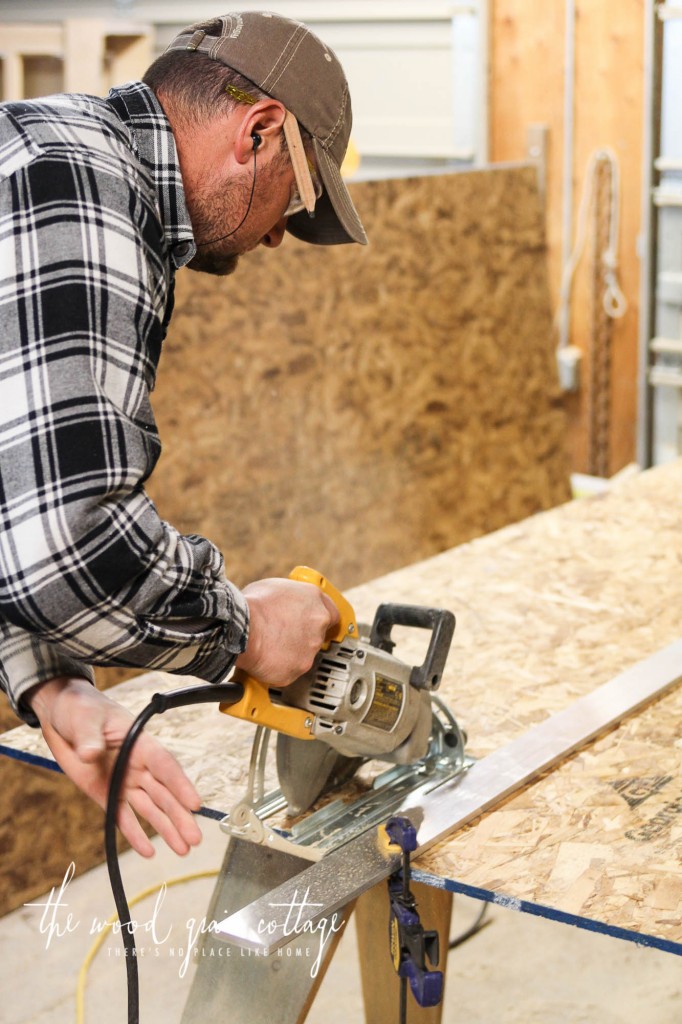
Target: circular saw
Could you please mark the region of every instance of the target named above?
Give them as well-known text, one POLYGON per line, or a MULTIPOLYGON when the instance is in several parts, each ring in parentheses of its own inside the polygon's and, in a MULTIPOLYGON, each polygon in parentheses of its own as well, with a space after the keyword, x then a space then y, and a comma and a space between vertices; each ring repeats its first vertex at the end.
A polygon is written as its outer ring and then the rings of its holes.
POLYGON ((447 741, 438 711, 434 710, 432 695, 439 685, 454 633, 455 619, 450 611, 402 604, 380 604, 371 627, 358 626, 353 608, 321 573, 299 565, 289 577, 317 586, 335 602, 340 618, 308 672, 287 687, 268 687, 237 669, 233 678, 244 686, 244 695, 238 703, 220 706, 225 713, 277 731, 277 774, 290 816, 306 811, 323 792, 349 779, 363 762, 375 759, 408 766, 424 757, 436 731, 440 742, 447 741), (400 626, 426 630, 430 634, 423 664, 414 667, 394 655, 393 629, 400 626))

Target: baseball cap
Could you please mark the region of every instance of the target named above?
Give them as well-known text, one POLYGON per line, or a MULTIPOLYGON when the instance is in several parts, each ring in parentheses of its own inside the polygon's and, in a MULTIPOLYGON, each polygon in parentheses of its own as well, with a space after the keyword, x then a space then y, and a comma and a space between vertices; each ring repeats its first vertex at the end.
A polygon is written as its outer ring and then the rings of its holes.
MULTIPOLYGON (((304 195, 306 187, 300 156, 296 156, 296 145, 291 140, 291 122, 295 120, 311 134, 318 175, 325 189, 315 205, 315 216, 311 218, 305 210, 290 216, 286 229, 303 241, 326 245, 353 242, 367 244, 366 234, 341 175, 340 169, 347 147, 352 124, 352 112, 347 80, 336 55, 304 24, 267 11, 229 13, 185 28, 170 43, 166 50, 185 50, 201 52, 231 68, 252 82, 263 92, 282 103, 290 115, 287 136, 299 192, 304 195)), ((301 137, 296 124, 294 135, 301 137)))

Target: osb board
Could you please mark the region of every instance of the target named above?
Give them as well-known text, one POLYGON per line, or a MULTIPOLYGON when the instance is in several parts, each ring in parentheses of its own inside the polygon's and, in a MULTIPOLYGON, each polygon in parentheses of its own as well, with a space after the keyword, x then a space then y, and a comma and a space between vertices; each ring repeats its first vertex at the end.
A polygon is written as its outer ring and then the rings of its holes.
MULTIPOLYGON (((575 501, 349 591, 358 616, 367 621, 382 600, 450 607, 458 617, 455 640, 440 691, 468 732, 470 752, 479 758, 515 738, 534 725, 679 637, 682 599, 682 462, 644 473, 605 496, 575 501)), ((665 948, 682 949, 682 877, 679 854, 682 831, 682 690, 678 689, 632 718, 421 858, 418 866, 435 877, 537 912, 553 912, 653 939, 665 948)), ((155 727, 198 781, 206 805, 225 809, 244 792, 249 730, 206 707, 162 717, 155 727)), ((156 687, 178 685, 169 676, 149 675, 120 686, 116 694, 141 706, 156 687)), ((403 631, 396 651, 405 661, 420 662, 425 638, 415 631, 403 631)), ((35 747, 36 735, 21 730, 0 743, 35 747)))
MULTIPOLYGON (((389 577, 359 591, 355 605, 392 599, 447 605, 458 615, 456 639, 441 692, 466 727, 473 755, 485 755, 682 635, 680 612, 682 605, 682 462, 641 475, 612 494, 567 505, 389 577)), ((565 763, 542 780, 426 854, 419 865, 423 870, 488 892, 657 938, 682 948, 682 875, 679 852, 682 835, 682 692, 678 689, 565 763)))
POLYGON ((225 552, 227 575, 241 585, 256 577, 286 573, 296 563, 319 565, 343 587, 354 585, 551 506, 568 498, 568 465, 564 449, 564 418, 556 385, 541 206, 533 167, 516 167, 355 185, 352 190, 370 236, 370 246, 310 247, 288 236, 276 252, 261 248, 244 258, 234 277, 219 280, 185 271, 178 275, 175 311, 161 361, 154 406, 165 451, 149 487, 162 515, 184 531, 207 535, 225 552))
POLYGON ((580 924, 586 921, 608 926, 598 930, 632 932, 646 943, 682 955, 682 874, 679 851, 682 838, 682 742, 679 735, 682 718, 682 687, 587 748, 541 781, 420 859, 420 870, 456 882, 453 889, 477 894, 505 905, 580 924))

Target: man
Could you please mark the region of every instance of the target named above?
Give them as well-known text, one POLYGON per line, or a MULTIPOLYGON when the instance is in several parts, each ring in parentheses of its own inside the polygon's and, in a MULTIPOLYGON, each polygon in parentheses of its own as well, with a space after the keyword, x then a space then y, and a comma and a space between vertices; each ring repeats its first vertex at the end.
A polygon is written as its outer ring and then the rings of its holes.
MULTIPOLYGON (((282 579, 258 581, 240 591, 225 578, 222 555, 204 537, 182 536, 159 518, 143 487, 161 452, 149 400, 172 307, 174 273, 182 267, 223 275, 233 273, 241 256, 260 244, 275 249, 286 231, 315 244, 367 241, 339 172, 352 124, 346 79, 335 55, 303 25, 266 12, 226 15, 184 30, 139 82, 112 91, 107 99, 71 95, 0 105, 0 683, 20 717, 41 729, 59 764, 77 785, 104 806, 114 758, 131 721, 129 713, 93 687, 93 665, 143 666, 221 682, 235 663, 266 683, 288 684, 306 670, 337 617, 336 608, 315 587, 282 579)), ((154 853, 134 813, 145 817, 177 853, 184 853, 201 838, 191 812, 199 807, 199 796, 171 755, 144 735, 134 749, 119 817, 120 828, 141 855, 154 853)))

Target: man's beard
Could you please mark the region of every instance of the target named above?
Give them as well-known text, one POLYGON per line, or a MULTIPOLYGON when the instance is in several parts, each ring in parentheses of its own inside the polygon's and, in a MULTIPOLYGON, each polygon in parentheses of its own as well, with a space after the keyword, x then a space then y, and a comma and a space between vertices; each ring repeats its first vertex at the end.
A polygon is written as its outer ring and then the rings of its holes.
POLYGON ((203 272, 218 276, 230 276, 237 268, 240 254, 227 254, 223 255, 208 248, 199 250, 187 265, 188 269, 199 272, 203 272))
POLYGON ((258 174, 256 186, 252 196, 253 174, 248 172, 226 183, 220 190, 214 189, 196 193, 191 198, 187 197, 187 203, 198 252, 187 265, 190 269, 219 276, 231 275, 237 268, 240 256, 256 245, 240 246, 238 238, 242 224, 248 232, 248 218, 254 204, 268 194, 270 184, 287 158, 284 153, 277 155, 267 168, 258 174), (221 232, 221 226, 227 230, 221 232))
POLYGON ((236 270, 239 258, 234 236, 247 210, 251 195, 251 186, 241 179, 228 182, 220 193, 200 192, 187 200, 194 235, 197 240, 197 252, 188 265, 189 269, 221 276, 227 276, 236 270), (222 233, 217 225, 224 225, 226 230, 222 233))

